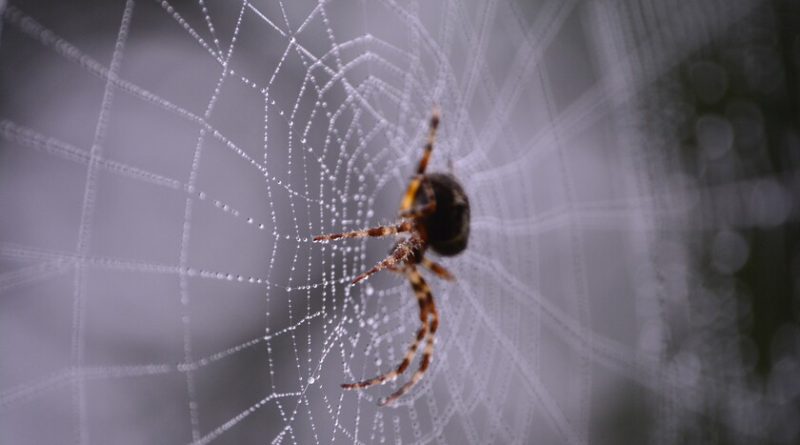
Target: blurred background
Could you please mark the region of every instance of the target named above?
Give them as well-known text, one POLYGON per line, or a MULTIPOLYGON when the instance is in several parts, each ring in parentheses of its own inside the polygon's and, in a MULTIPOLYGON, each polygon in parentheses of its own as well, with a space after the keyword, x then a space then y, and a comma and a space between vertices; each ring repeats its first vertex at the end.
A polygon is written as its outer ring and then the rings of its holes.
POLYGON ((0 443, 169 443, 359 443, 584 444, 649 443, 789 444, 800 442, 800 246, 798 240, 800 173, 800 4, 789 0, 579 0, 305 1, 135 0, 62 2, 29 0, 0 2, 0 443), (433 364, 419 385, 392 408, 376 403, 409 379, 347 393, 338 385, 376 375, 398 365, 417 328, 418 314, 411 288, 401 277, 384 272, 355 287, 348 282, 385 256, 392 239, 313 244, 312 236, 391 223, 423 145, 433 105, 441 107, 442 122, 429 170, 450 172, 461 180, 473 207, 469 249, 459 256, 439 260, 458 277, 452 284, 427 274, 441 317, 433 364))

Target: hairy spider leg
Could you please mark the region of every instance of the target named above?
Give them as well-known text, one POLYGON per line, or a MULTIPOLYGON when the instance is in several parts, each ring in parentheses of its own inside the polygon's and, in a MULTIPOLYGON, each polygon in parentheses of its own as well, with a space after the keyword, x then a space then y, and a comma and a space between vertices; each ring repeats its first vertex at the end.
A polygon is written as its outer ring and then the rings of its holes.
POLYGON ((394 267, 395 265, 405 263, 422 244, 422 240, 416 235, 413 236, 398 243, 397 244, 392 252, 387 257, 372 268, 356 277, 351 284, 355 284, 384 269, 394 267))
POLYGON ((410 182, 406 193, 401 203, 400 210, 402 212, 408 211, 411 207, 418 190, 421 184, 421 176, 425 173, 435 141, 436 135, 440 120, 440 112, 438 107, 434 107, 430 121, 428 137, 422 157, 419 162, 417 170, 417 177, 410 182))
POLYGON ((421 262, 422 266, 433 272, 436 276, 442 279, 449 281, 454 281, 455 279, 454 275, 447 269, 438 263, 431 260, 424 256, 421 262))
MULTIPOLYGON (((455 277, 450 271, 440 264, 431 260, 424 256, 420 264, 421 265, 435 274, 439 278, 448 281, 455 281, 455 277)), ((386 270, 405 275, 405 269, 394 266, 387 266, 386 270)))
MULTIPOLYGON (((419 304, 421 325, 416 334, 415 339, 408 348, 405 356, 401 363, 394 370, 360 382, 343 384, 342 383, 341 387, 348 390, 355 389, 361 389, 394 380, 400 375, 406 371, 414 358, 420 345, 427 335, 429 327, 428 318, 428 304, 424 294, 417 293, 417 299, 419 304)), ((392 269, 402 272, 398 267, 392 269)))
POLYGON ((380 406, 389 405, 409 392, 422 378, 427 371, 432 361, 434 349, 435 337, 439 322, 439 317, 430 288, 414 266, 408 266, 406 273, 408 278, 417 297, 418 301, 425 301, 421 304, 420 315, 423 325, 428 325, 426 343, 418 370, 412 375, 411 379, 395 392, 379 403, 380 406))
POLYGON ((343 233, 331 234, 315 236, 312 241, 319 242, 326 242, 340 239, 353 238, 378 237, 383 237, 399 233, 412 231, 413 226, 412 222, 405 221, 392 226, 382 226, 361 230, 343 233))
MULTIPOLYGON (((439 278, 448 281, 455 281, 455 277, 450 271, 440 264, 431 260, 424 256, 420 263, 421 265, 435 274, 439 278)), ((405 275, 405 268, 401 268, 396 266, 390 266, 386 268, 386 269, 396 273, 405 275)))

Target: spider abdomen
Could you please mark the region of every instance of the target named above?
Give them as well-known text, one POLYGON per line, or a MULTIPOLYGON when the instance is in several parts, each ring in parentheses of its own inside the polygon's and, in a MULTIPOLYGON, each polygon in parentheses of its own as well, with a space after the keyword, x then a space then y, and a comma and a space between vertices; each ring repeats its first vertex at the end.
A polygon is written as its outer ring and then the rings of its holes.
MULTIPOLYGON (((436 208, 433 213, 424 218, 423 223, 427 233, 429 247, 439 254, 445 256, 453 256, 463 251, 467 246, 470 229, 470 210, 468 198, 459 182, 450 174, 437 173, 425 174, 425 178, 433 188, 436 204, 436 208)), ((415 199, 419 205, 425 201, 425 195, 421 189, 415 199)))

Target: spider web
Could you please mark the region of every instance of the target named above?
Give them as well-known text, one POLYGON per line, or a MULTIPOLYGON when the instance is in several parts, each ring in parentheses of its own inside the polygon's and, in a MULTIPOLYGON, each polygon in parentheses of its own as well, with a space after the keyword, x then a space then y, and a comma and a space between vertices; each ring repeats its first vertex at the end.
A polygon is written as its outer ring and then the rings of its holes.
POLYGON ((89 7, 11 3, 3 14, 2 186, 0 413, 2 436, 8 443, 531 443, 579 443, 633 440, 672 443, 714 404, 726 406, 722 427, 748 438, 770 434, 757 416, 773 402, 700 370, 703 357, 689 347, 676 351, 669 330, 687 315, 670 313, 671 303, 691 282, 691 271, 678 266, 693 253, 685 245, 692 223, 687 211, 698 193, 659 152, 670 141, 650 138, 639 112, 655 81, 669 73, 683 58, 749 15, 757 1, 662 2, 494 1, 400 2, 127 1, 89 7), (442 123, 430 170, 451 171, 462 181, 473 206, 472 236, 465 254, 441 260, 458 277, 453 285, 428 278, 442 317, 433 364, 423 381, 394 407, 378 408, 376 402, 406 380, 357 392, 342 392, 339 384, 375 376, 400 362, 417 326, 417 307, 407 282, 383 273, 357 287, 348 281, 384 256, 392 241, 364 240, 318 245, 312 236, 390 223, 422 147, 433 104, 442 108, 442 123), (650 426, 619 433, 619 425, 639 422, 650 426))

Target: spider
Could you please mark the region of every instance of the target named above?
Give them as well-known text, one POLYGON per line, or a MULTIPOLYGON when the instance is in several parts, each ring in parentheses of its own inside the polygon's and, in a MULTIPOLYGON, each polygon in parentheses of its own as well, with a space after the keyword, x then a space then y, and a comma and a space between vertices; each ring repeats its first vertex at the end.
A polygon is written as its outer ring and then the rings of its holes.
POLYGON ((427 141, 415 175, 411 179, 400 205, 398 223, 351 232, 316 236, 313 241, 324 242, 347 238, 381 237, 403 234, 409 235, 398 240, 387 257, 372 268, 356 277, 351 284, 355 284, 384 269, 405 275, 411 285, 419 305, 421 325, 403 360, 394 370, 360 382, 341 384, 342 388, 349 390, 362 389, 394 380, 408 369, 424 339, 425 345, 419 367, 409 381, 388 397, 378 402, 381 406, 391 404, 406 394, 420 381, 431 364, 435 337, 439 322, 439 317, 430 288, 418 270, 419 265, 429 270, 441 279, 451 281, 455 278, 446 268, 426 257, 425 253, 428 248, 443 256, 455 256, 466 249, 470 230, 470 211, 469 200, 462 187, 453 175, 444 173, 425 173, 432 152, 440 119, 438 108, 434 108, 430 121, 427 141))

